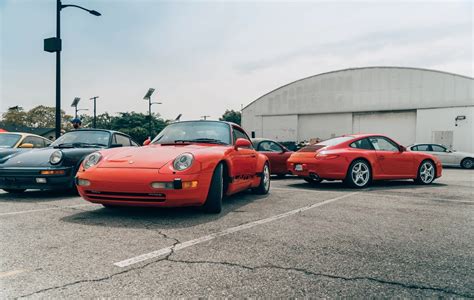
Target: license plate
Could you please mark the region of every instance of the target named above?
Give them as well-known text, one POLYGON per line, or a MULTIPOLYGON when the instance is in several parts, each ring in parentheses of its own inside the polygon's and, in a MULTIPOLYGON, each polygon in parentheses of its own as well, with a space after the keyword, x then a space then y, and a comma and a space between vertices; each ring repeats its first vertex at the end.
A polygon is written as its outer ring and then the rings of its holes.
POLYGON ((302 171, 303 170, 303 166, 300 164, 296 164, 295 166, 295 170, 298 171, 302 171))

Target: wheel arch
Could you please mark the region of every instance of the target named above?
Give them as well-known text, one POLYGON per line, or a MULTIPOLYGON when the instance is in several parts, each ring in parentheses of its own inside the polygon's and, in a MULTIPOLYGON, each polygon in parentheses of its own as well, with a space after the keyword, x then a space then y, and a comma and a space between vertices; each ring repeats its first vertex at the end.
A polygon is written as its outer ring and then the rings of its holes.
POLYGON ((361 156, 357 156, 351 160, 350 161, 346 169, 346 177, 347 175, 350 167, 353 162, 357 160, 363 160, 367 162, 370 169, 371 180, 374 177, 373 168, 371 161, 366 157, 361 156))

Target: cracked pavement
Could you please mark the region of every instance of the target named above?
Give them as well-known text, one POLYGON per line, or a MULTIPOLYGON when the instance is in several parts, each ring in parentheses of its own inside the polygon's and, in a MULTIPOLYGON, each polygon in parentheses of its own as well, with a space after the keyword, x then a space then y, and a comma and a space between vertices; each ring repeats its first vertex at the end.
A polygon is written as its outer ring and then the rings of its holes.
POLYGON ((28 298, 155 297, 372 297, 455 297, 474 298, 474 228, 474 170, 446 169, 443 177, 430 186, 418 186, 409 181, 378 183, 361 193, 277 220, 227 235, 177 251, 173 247, 178 244, 233 227, 273 216, 353 192, 337 182, 329 182, 313 187, 295 178, 271 181, 273 189, 268 197, 243 193, 227 199, 220 215, 208 215, 196 209, 126 209, 108 210, 98 206, 76 206, 87 202, 71 194, 33 191, 16 197, 0 191, 0 297, 4 299, 28 298), (122 268, 113 263, 171 246, 171 253, 122 268), (15 215, 1 214, 31 210, 31 212, 15 215))

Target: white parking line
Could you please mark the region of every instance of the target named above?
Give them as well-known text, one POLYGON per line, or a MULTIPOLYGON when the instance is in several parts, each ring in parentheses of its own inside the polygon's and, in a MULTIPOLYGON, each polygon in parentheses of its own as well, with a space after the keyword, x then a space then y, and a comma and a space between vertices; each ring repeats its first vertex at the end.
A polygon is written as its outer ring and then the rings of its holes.
POLYGON ((357 194, 361 192, 354 192, 330 199, 324 201, 300 208, 267 218, 247 223, 218 232, 195 239, 180 243, 164 248, 115 263, 113 264, 122 268, 147 260, 169 254, 175 251, 181 250, 188 247, 212 240, 216 238, 247 229, 260 225, 284 218, 291 216, 304 211, 337 201, 357 194))
POLYGON ((97 206, 94 204, 80 204, 78 205, 68 206, 56 207, 41 209, 29 210, 12 212, 2 213, 0 213, 0 216, 13 215, 24 214, 38 212, 54 210, 58 210, 63 209, 80 207, 89 206, 97 206))
POLYGON ((28 270, 20 269, 19 269, 17 270, 8 271, 4 272, 0 272, 0 279, 3 278, 9 277, 12 276, 23 273, 28 270))

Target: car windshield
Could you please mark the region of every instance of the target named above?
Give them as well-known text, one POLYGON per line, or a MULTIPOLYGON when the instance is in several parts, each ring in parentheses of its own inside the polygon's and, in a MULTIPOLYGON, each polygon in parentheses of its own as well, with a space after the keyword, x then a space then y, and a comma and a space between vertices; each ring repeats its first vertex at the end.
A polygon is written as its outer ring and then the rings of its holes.
POLYGON ((214 121, 193 121, 189 122, 182 122, 171 124, 161 131, 155 138, 152 143, 156 144, 177 143, 191 142, 200 143, 230 144, 230 127, 228 124, 214 121))
POLYGON ((326 146, 332 146, 337 145, 344 142, 348 141, 355 138, 352 136, 340 136, 342 137, 338 137, 330 139, 318 143, 315 145, 326 146))
POLYGON ((20 139, 22 135, 16 134, 2 133, 4 134, 0 134, 0 148, 13 148, 20 139))
POLYGON ((79 130, 66 133, 50 145, 56 147, 107 147, 109 143, 110 137, 110 133, 106 131, 95 131, 85 130, 83 131, 79 130))

